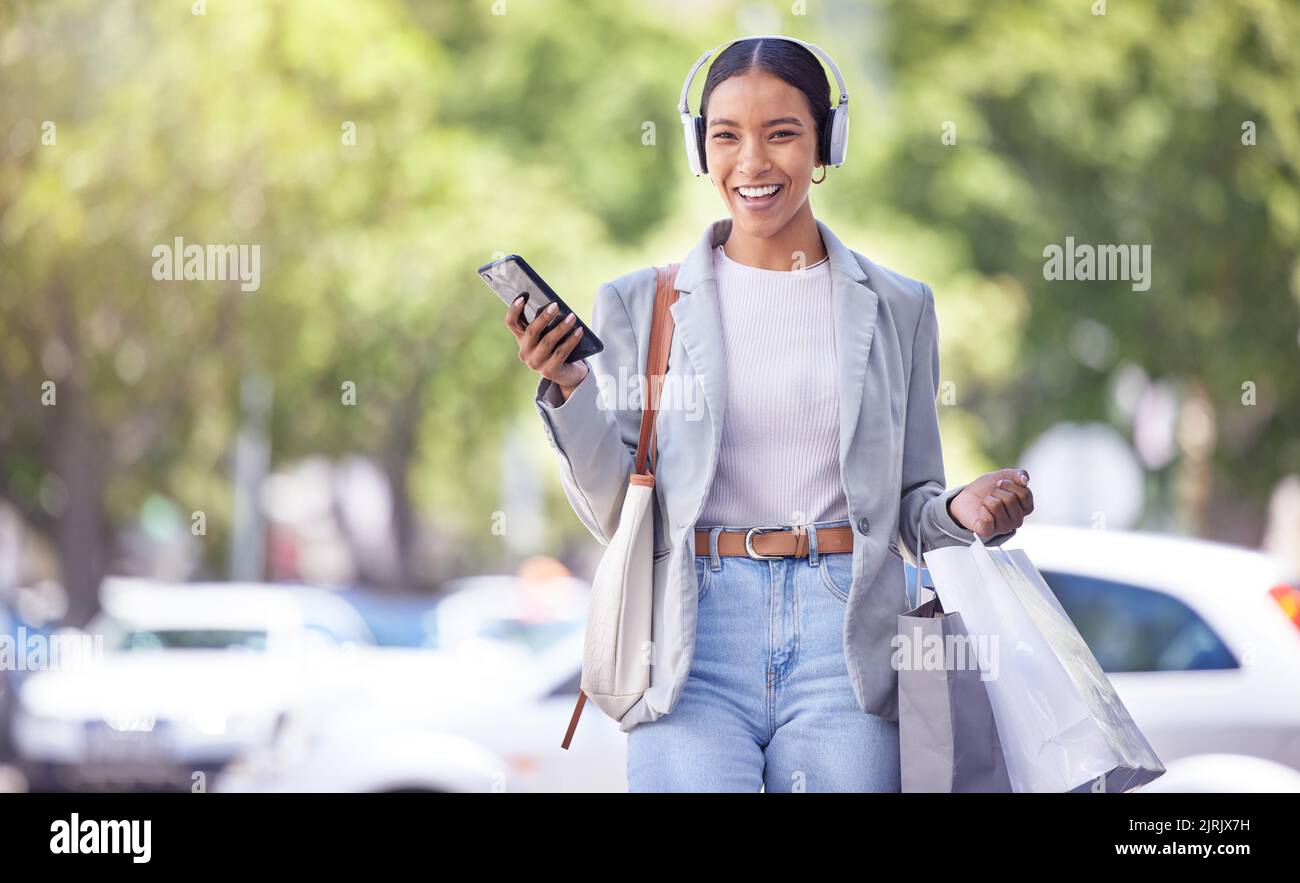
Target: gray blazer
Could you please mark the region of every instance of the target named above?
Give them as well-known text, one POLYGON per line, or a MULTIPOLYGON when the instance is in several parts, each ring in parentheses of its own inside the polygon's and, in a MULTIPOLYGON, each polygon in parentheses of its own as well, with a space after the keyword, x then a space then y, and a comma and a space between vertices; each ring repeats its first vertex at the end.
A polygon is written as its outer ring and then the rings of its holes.
MULTIPOLYGON (((974 542, 974 534, 954 523, 946 504, 964 485, 946 489, 936 405, 940 366, 934 298, 929 286, 883 267, 844 246, 823 222, 817 221, 832 269, 840 412, 840 465, 850 519, 856 532, 852 580, 844 624, 844 654, 853 689, 863 712, 897 720, 897 673, 891 665, 897 615, 909 609, 899 539, 914 562, 918 525, 927 549, 974 542)), ((675 284, 681 295, 671 309, 675 327, 662 399, 676 387, 676 406, 661 408, 657 426, 653 638, 650 687, 619 721, 623 732, 669 713, 680 696, 690 670, 695 640, 698 589, 693 562, 693 529, 714 478, 725 411, 726 369, 711 249, 727 240, 732 222, 728 218, 712 223, 681 264, 675 284), (696 384, 694 398, 682 384, 696 384)), ((607 545, 616 530, 636 449, 641 415, 640 397, 619 395, 619 380, 644 375, 656 280, 655 268, 647 266, 602 285, 593 306, 591 327, 606 348, 588 360, 589 373, 566 402, 550 380, 539 381, 535 404, 561 465, 564 492, 578 517, 602 545, 607 545)), ((997 545, 1014 535, 1014 530, 985 541, 997 545)))

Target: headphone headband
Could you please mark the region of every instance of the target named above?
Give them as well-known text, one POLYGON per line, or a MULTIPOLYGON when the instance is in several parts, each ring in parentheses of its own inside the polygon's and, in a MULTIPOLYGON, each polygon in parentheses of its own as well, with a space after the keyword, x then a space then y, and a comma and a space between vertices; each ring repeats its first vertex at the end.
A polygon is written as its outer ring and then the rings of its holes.
POLYGON ((778 39, 798 43, 816 54, 829 66, 836 81, 839 92, 838 108, 848 104, 848 95, 844 81, 838 68, 832 59, 816 45, 791 37, 780 35, 760 35, 739 38, 725 42, 701 55, 690 70, 683 85, 679 102, 679 113, 687 120, 691 115, 688 102, 689 91, 698 70, 714 53, 734 43, 752 39, 778 39))

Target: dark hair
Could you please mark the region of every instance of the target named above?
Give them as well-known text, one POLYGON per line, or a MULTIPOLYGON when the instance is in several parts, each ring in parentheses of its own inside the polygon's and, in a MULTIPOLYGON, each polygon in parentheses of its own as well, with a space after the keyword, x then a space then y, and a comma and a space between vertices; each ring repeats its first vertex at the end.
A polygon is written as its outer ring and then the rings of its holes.
POLYGON ((746 74, 756 69, 772 74, 802 92, 807 102, 814 123, 818 161, 825 161, 825 130, 831 104, 829 82, 821 63, 813 53, 802 45, 785 39, 751 38, 732 43, 715 58, 709 69, 701 98, 700 115, 707 125, 707 106, 709 97, 714 88, 729 78, 746 74))

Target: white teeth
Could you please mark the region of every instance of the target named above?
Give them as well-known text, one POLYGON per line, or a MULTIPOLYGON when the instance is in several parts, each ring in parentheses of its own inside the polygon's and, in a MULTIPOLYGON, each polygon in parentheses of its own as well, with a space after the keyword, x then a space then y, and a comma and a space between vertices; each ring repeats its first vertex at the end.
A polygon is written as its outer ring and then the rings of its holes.
POLYGON ((774 193, 779 189, 779 185, 768 185, 760 188, 741 187, 737 188, 738 192, 743 196, 751 198, 766 196, 774 193))

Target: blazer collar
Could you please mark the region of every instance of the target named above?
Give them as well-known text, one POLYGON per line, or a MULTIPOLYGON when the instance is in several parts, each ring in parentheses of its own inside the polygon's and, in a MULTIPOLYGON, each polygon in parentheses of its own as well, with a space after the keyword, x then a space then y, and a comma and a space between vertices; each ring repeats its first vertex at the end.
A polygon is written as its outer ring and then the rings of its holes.
MULTIPOLYGON (((727 374, 716 280, 713 268, 713 249, 727 239, 733 222, 729 218, 713 222, 679 267, 675 287, 683 294, 671 307, 676 337, 680 339, 703 391, 711 432, 714 453, 718 450, 726 407, 727 374)), ((833 336, 836 352, 840 426, 840 460, 842 477, 849 460, 849 453, 858 425, 869 356, 877 322, 878 296, 869 286, 867 274, 854 254, 819 219, 818 226, 831 263, 833 286, 833 336)))
MULTIPOLYGON (((694 290, 702 280, 715 281, 713 265, 713 250, 727 240, 732 228, 732 218, 713 221, 683 261, 679 269, 675 285, 680 292, 687 293, 694 290)), ((824 222, 816 220, 833 271, 848 277, 853 281, 865 283, 869 277, 851 251, 841 242, 824 222)))

